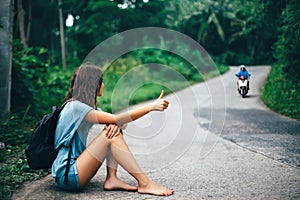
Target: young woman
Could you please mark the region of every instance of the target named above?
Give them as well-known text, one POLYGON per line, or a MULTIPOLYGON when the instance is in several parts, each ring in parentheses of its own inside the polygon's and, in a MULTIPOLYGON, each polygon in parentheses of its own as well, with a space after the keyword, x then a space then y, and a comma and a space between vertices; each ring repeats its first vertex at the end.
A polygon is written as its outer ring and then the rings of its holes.
POLYGON ((173 194, 174 190, 168 189, 155 183, 147 177, 140 168, 129 149, 119 127, 120 127, 143 116, 152 111, 164 111, 168 106, 169 102, 163 99, 164 94, 163 90, 160 96, 155 102, 148 105, 132 111, 116 115, 97 110, 97 96, 102 96, 102 92, 104 87, 101 70, 97 67, 89 64, 84 64, 75 71, 71 80, 69 90, 65 98, 66 104, 60 115, 57 126, 55 136, 55 148, 61 147, 57 157, 52 166, 52 174, 58 187, 68 190, 80 190, 89 182, 96 173, 102 164, 105 158, 107 159, 107 177, 104 183, 104 190, 136 190, 140 193, 168 196, 173 194), (119 180, 116 174, 118 163, 137 180, 138 187, 131 186, 119 180), (105 128, 86 146, 86 142, 88 134, 93 124, 106 124, 105 128), (69 171, 67 177, 67 182, 65 179, 65 171, 69 171), (68 157, 70 161, 69 169, 67 170, 68 157))

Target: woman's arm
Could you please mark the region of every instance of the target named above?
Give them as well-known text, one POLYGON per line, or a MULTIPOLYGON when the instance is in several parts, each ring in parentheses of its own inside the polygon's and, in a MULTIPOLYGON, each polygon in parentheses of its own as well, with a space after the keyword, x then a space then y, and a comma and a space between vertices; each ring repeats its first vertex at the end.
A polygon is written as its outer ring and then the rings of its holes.
POLYGON ((107 124, 116 124, 121 125, 135 120, 143 116, 152 111, 161 111, 165 110, 168 106, 169 102, 167 100, 163 99, 164 93, 164 91, 162 91, 158 99, 153 103, 149 104, 145 106, 132 111, 115 115, 105 112, 103 112, 95 110, 90 111, 86 116, 85 119, 86 120, 92 123, 107 124))

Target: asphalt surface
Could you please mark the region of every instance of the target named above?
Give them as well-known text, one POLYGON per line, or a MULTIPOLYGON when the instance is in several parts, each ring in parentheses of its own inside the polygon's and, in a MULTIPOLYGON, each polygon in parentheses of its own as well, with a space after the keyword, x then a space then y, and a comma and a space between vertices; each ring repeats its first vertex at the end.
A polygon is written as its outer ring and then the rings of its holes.
MULTIPOLYGON (((277 114, 268 110, 262 103, 260 99, 260 90, 265 74, 265 70, 268 70, 260 67, 253 67, 248 69, 253 75, 251 79, 251 89, 248 96, 243 100, 235 90, 235 85, 228 81, 224 81, 227 96, 226 117, 222 133, 222 137, 255 152, 260 153, 271 158, 298 168, 300 167, 300 122, 277 114)), ((210 110, 204 108, 199 113, 198 117, 209 119, 210 115, 210 110)), ((223 80, 230 80, 232 73, 228 73, 223 76, 223 80)), ((204 127, 209 125, 202 124, 204 127)))
MULTIPOLYGON (((243 99, 236 93, 234 75, 239 68, 233 68, 224 75, 190 87, 166 97, 170 102, 170 108, 163 113, 157 112, 152 113, 128 126, 124 133, 130 148, 144 171, 155 181, 169 188, 175 189, 175 194, 169 197, 158 197, 150 195, 143 195, 133 192, 115 191, 109 192, 103 191, 102 187, 105 176, 105 166, 101 168, 97 174, 82 192, 74 193, 67 192, 57 189, 51 176, 46 177, 38 181, 28 183, 22 188, 14 193, 12 199, 166 199, 300 199, 299 136, 299 122, 279 115, 268 110, 260 100, 260 89, 270 69, 269 67, 249 67, 252 77, 250 85, 251 89, 248 98, 243 99)), ((126 182, 136 186, 135 181, 120 166, 119 177, 126 182)))

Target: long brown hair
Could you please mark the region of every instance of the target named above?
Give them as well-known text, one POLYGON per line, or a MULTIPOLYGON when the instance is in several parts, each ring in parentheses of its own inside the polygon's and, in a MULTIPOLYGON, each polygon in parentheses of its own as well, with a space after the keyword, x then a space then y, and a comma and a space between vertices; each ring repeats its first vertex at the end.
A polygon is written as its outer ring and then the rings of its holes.
POLYGON ((99 90, 102 84, 103 79, 103 75, 101 69, 93 65, 89 64, 83 64, 75 70, 73 74, 70 82, 70 86, 66 96, 65 97, 64 101, 71 100, 69 99, 76 100, 77 100, 90 106, 94 108, 95 110, 97 107, 97 98, 99 90))

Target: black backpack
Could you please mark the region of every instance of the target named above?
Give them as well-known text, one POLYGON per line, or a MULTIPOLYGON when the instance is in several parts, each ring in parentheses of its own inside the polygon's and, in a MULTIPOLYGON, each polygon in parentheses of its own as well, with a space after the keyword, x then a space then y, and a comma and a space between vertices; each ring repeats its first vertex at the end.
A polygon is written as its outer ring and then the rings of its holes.
POLYGON ((29 145, 26 147, 25 152, 28 164, 31 169, 47 169, 51 168, 52 164, 56 158, 59 150, 61 146, 57 149, 54 148, 54 137, 57 123, 60 113, 63 109, 67 102, 59 108, 54 107, 52 113, 44 116, 38 123, 34 129, 31 138, 29 145))

